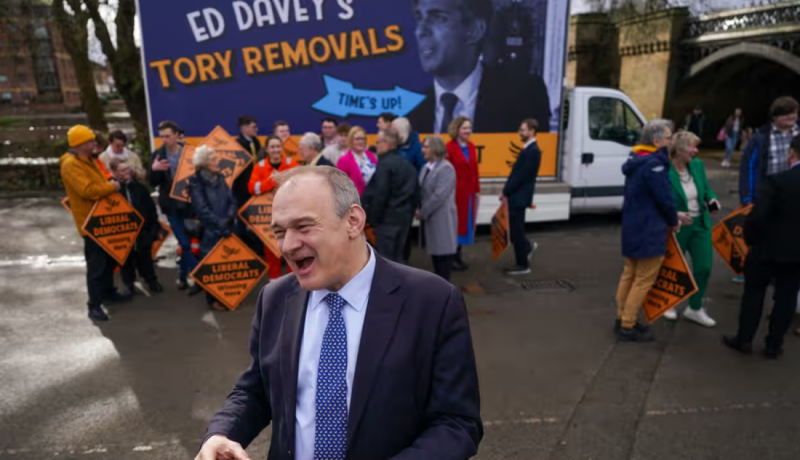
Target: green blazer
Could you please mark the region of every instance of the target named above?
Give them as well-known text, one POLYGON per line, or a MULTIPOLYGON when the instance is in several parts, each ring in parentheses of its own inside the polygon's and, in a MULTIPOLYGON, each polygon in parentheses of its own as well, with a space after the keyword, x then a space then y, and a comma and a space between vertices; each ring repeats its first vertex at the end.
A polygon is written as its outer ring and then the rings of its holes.
MULTIPOLYGON (((709 229, 712 227, 711 222, 710 213, 706 204, 713 199, 718 199, 717 196, 710 187, 703 162, 696 158, 687 164, 688 169, 694 180, 698 193, 698 200, 700 201, 701 215, 699 224, 704 228, 709 229)), ((688 212, 688 204, 686 196, 681 183, 679 175, 674 166, 670 165, 669 175, 673 190, 677 210, 681 212, 688 212)), ((698 224, 697 219, 694 223, 698 224)))

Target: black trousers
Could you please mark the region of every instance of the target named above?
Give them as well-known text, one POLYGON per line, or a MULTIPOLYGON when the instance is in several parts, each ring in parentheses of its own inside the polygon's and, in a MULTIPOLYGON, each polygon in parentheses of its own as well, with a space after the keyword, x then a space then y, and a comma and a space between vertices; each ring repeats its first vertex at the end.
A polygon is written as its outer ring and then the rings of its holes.
POLYGON ((431 255, 432 259, 434 271, 434 273, 441 277, 447 281, 450 281, 452 271, 452 267, 455 257, 454 253, 450 255, 431 255))
POLYGON ((407 235, 409 231, 409 225, 390 225, 385 224, 375 227, 375 232, 377 248, 378 253, 385 258, 398 263, 404 263, 404 251, 407 235))
POLYGON ((789 327, 795 312, 798 293, 800 289, 800 263, 791 264, 768 262, 761 259, 751 252, 746 259, 744 270, 745 278, 745 287, 740 309, 738 337, 741 341, 750 342, 754 339, 763 313, 764 298, 768 287, 773 281, 775 287, 774 306, 770 316, 769 332, 766 341, 767 346, 773 348, 779 348, 783 345, 784 337, 789 327))
POLYGON ((152 258, 152 246, 147 246, 137 248, 132 250, 125 264, 121 268, 121 276, 124 284, 128 286, 132 285, 136 279, 136 274, 137 270, 142 279, 149 283, 157 280, 154 265, 152 258))
POLYGON ((87 269, 87 288, 89 296, 89 307, 97 307, 101 305, 103 300, 112 296, 115 291, 113 280, 113 272, 118 263, 93 240, 87 236, 84 236, 84 251, 87 269))
POLYGON ((526 237, 525 224, 525 218, 526 208, 513 208, 509 207, 509 220, 510 238, 514 248, 514 252, 517 266, 526 268, 529 267, 528 255, 532 250, 532 246, 526 237))

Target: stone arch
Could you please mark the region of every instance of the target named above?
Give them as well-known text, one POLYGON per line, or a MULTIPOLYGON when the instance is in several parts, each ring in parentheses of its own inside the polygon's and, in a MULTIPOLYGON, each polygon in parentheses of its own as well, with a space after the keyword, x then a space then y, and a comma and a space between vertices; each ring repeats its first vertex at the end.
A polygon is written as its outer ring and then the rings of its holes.
POLYGON ((762 44, 745 42, 723 48, 713 53, 691 66, 688 78, 692 78, 704 70, 713 65, 724 60, 737 55, 749 55, 769 60, 782 65, 800 75, 800 58, 790 53, 776 47, 762 44))

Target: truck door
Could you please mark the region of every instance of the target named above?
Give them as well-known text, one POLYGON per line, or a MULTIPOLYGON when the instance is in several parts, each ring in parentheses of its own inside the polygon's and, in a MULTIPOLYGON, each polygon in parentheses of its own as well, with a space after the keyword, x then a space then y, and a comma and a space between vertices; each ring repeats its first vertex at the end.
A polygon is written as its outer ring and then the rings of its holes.
POLYGON ((591 94, 584 99, 586 119, 584 126, 584 132, 580 134, 582 148, 579 157, 575 159, 580 163, 580 183, 583 189, 573 191, 573 197, 583 197, 582 203, 587 207, 621 207, 624 188, 624 177, 621 171, 621 166, 627 159, 632 147, 638 143, 644 119, 624 100, 613 94, 591 94))

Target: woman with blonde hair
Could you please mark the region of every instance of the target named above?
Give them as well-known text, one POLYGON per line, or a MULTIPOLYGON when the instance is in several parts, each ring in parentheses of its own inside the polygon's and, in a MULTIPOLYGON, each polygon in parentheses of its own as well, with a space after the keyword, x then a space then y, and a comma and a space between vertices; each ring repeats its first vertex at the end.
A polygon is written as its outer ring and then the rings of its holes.
MULTIPOLYGON (((692 218, 692 224, 681 226, 677 239, 682 251, 691 257, 694 277, 699 290, 689 300, 690 307, 684 311, 683 315, 686 319, 707 327, 713 327, 717 324, 707 313, 703 306, 703 299, 711 273, 713 260, 713 253, 711 229, 712 225, 710 214, 718 212, 721 207, 716 195, 710 187, 703 162, 696 158, 700 138, 690 131, 682 131, 673 135, 670 150, 671 167, 669 173, 677 209, 679 213, 688 213, 692 218)), ((677 312, 672 309, 664 314, 665 319, 677 320, 677 312)))
POLYGON ((465 245, 470 245, 474 243, 474 236, 477 213, 479 206, 480 190, 479 173, 476 146, 469 140, 472 133, 472 123, 470 119, 459 115, 450 125, 448 131, 451 140, 447 145, 447 159, 454 167, 456 174, 456 186, 455 199, 458 215, 458 248, 452 268, 457 271, 467 270, 468 266, 463 262, 461 247, 465 245))
POLYGON ((350 131, 348 135, 348 152, 340 158, 336 165, 338 169, 346 173, 354 183, 358 191, 361 196, 375 172, 377 164, 377 159, 375 155, 367 149, 367 136, 365 130, 359 126, 355 126, 350 131))
MULTIPOLYGON (((220 240, 231 235, 235 225, 237 212, 236 201, 220 170, 219 157, 213 148, 203 144, 195 150, 192 160, 196 170, 195 174, 190 178, 189 184, 191 199, 191 204, 200 223, 202 234, 200 245, 201 259, 207 256, 220 240)), ((206 300, 211 309, 223 311, 227 310, 211 293, 206 293, 206 300)))

